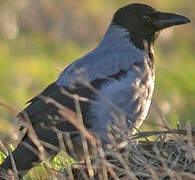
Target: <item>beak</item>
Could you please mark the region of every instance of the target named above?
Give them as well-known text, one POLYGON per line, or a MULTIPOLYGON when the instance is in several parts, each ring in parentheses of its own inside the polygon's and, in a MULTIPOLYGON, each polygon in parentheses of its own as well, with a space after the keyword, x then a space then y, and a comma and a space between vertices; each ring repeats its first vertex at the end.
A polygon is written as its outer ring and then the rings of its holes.
POLYGON ((168 13, 158 12, 158 17, 154 23, 153 24, 156 30, 162 30, 162 29, 176 25, 186 24, 187 23, 191 22, 188 18, 183 16, 171 13, 168 13))

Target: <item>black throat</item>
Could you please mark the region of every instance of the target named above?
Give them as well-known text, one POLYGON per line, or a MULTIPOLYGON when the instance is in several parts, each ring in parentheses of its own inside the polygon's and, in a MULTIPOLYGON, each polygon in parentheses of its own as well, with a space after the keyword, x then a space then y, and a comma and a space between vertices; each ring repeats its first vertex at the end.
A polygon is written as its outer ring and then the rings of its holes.
POLYGON ((135 29, 138 31, 132 30, 135 28, 131 28, 129 25, 128 27, 123 25, 124 24, 119 24, 117 20, 119 19, 115 19, 112 23, 120 28, 123 28, 127 30, 129 33, 129 41, 137 48, 143 51, 147 52, 151 62, 151 67, 153 67, 154 59, 154 55, 153 51, 154 43, 156 39, 157 38, 159 33, 157 32, 152 32, 148 34, 145 34, 145 32, 140 30, 141 29, 135 29))
POLYGON ((154 64, 154 53, 153 49, 154 47, 154 42, 156 39, 158 35, 158 33, 156 33, 156 34, 146 38, 141 37, 143 36, 139 36, 135 33, 131 32, 129 32, 129 39, 135 47, 143 51, 147 52, 150 60, 150 67, 153 68, 154 64))

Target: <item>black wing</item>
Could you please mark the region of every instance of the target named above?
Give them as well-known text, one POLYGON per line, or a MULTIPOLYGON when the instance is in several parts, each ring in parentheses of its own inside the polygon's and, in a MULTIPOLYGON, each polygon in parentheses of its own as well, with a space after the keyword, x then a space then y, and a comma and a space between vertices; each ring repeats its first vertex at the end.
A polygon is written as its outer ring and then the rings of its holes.
MULTIPOLYGON (((49 103, 49 104, 45 102, 45 100, 41 97, 48 97, 54 100, 64 106, 75 112, 75 106, 73 98, 69 96, 64 94, 62 91, 66 91, 70 94, 76 94, 87 99, 93 100, 94 99, 96 95, 94 91, 84 85, 78 84, 71 88, 67 87, 61 87, 56 84, 56 82, 55 82, 50 85, 39 95, 35 97, 27 103, 32 103, 24 109, 18 116, 23 118, 26 114, 30 120, 33 126, 37 124, 43 123, 45 126, 49 127, 53 125, 54 125, 58 128, 63 131, 68 131, 68 132, 77 130, 69 123, 70 122, 63 120, 58 111, 58 108, 53 104, 49 103)), ((87 101, 80 101, 80 105, 82 114, 83 115, 84 125, 88 128, 92 127, 89 120, 91 116, 89 112, 89 107, 90 109, 91 102, 87 101)), ((97 90, 101 87, 104 82, 109 80, 107 80, 98 79, 93 81, 92 81, 90 85, 97 90)))
MULTIPOLYGON (((62 91, 62 90, 66 91, 71 94, 76 94, 80 96, 80 97, 84 97, 88 99, 93 100, 97 95, 92 89, 83 84, 78 84, 74 85, 74 88, 58 86, 55 81, 45 89, 40 95, 35 97, 28 102, 32 103, 18 115, 20 116, 24 116, 22 115, 26 113, 32 124, 33 125, 43 122, 46 126, 50 126, 53 124, 55 117, 61 118, 57 108, 54 104, 46 104, 44 100, 40 96, 49 97, 53 99, 57 102, 73 111, 75 111, 75 107, 74 100, 69 96, 65 95, 62 91)), ((91 82, 90 84, 93 88, 97 90, 100 89, 103 84, 108 82, 114 79, 119 79, 125 75, 127 73, 124 71, 119 71, 119 72, 115 74, 110 76, 106 79, 97 79, 91 82)), ((82 114, 83 115, 84 125, 89 129, 91 125, 89 119, 93 116, 89 113, 89 109, 91 104, 89 101, 87 102, 80 101, 80 105, 82 114)), ((66 121, 63 120, 63 122, 59 120, 55 126, 59 126, 62 131, 71 131, 76 129, 66 121)))
MULTIPOLYGON (((50 127, 54 125, 59 128, 63 131, 75 131, 75 128, 67 121, 63 119, 60 115, 58 111, 58 109, 55 105, 50 103, 46 103, 46 102, 43 97, 48 97, 54 100, 58 103, 68 108, 73 111, 75 111, 75 106, 73 98, 64 94, 62 91, 66 91, 71 94, 78 94, 78 95, 83 97, 90 98, 89 95, 89 90, 88 88, 84 88, 84 86, 77 86, 77 88, 72 89, 58 86, 55 82, 50 85, 39 95, 35 97, 31 100, 29 101, 30 105, 25 108, 25 109, 17 116, 25 118, 26 115, 30 120, 33 126, 37 124, 42 124, 47 127, 50 127)), ((88 111, 90 104, 89 102, 80 102, 81 109, 82 113, 85 113, 87 119, 86 111, 87 112, 88 111)), ((86 123, 85 122, 86 128, 90 126, 86 123)))

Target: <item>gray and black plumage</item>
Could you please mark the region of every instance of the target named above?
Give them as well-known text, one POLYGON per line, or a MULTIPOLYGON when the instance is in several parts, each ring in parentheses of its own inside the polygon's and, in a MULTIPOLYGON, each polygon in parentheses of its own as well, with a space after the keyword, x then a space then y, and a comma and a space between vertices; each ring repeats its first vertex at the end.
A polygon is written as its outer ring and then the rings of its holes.
MULTIPOLYGON (((107 137, 107 131, 108 127, 115 123, 125 127, 133 134, 135 132, 134 125, 137 129, 146 118, 151 102, 154 85, 154 61, 153 46, 159 32, 165 28, 176 25, 188 23, 190 20, 183 16, 170 13, 166 13, 160 12, 147 5, 141 4, 130 4, 120 9, 115 13, 111 23, 103 39, 97 47, 92 51, 79 59, 65 69, 60 75, 57 80, 47 87, 40 95, 45 97, 49 97, 70 109, 76 112, 74 101, 71 97, 62 93, 61 88, 72 94, 77 94, 82 97, 92 100, 97 103, 92 103, 92 101, 80 102, 81 110, 85 127, 92 133, 100 138, 104 144, 110 143, 107 137), (103 96, 99 96, 93 90, 80 81, 84 79, 103 96), (120 118, 121 109, 125 114, 124 118, 120 118), (107 100, 114 105, 113 107, 107 100)), ((19 119, 26 113, 32 124, 38 137, 43 141, 50 143, 55 146, 59 146, 56 134, 51 128, 44 128, 54 126, 62 132, 77 132, 77 129, 67 121, 61 119, 60 115, 56 106, 52 104, 48 104, 39 96, 38 96, 29 101, 30 105, 19 114, 19 119)), ((13 153, 13 157, 15 161, 18 171, 28 170, 33 166, 33 162, 39 162, 39 158, 30 150, 29 151, 21 142, 13 153)), ((79 147, 81 142, 79 138, 79 133, 73 133, 71 137, 76 148, 80 151, 79 147)), ((11 161, 9 156, 0 167, 6 170, 12 169, 11 161)), ((36 149, 37 148, 26 134, 21 141, 29 144, 36 149)), ((48 149, 47 149, 49 154, 57 154, 48 149)))

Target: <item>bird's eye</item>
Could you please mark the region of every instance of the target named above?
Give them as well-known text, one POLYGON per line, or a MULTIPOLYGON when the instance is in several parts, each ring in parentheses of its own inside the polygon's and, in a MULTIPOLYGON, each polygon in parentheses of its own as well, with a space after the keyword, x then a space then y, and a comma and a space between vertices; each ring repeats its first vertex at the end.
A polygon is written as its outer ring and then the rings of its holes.
POLYGON ((143 17, 143 21, 147 23, 148 22, 150 22, 151 18, 150 16, 143 16, 142 19, 143 17))

